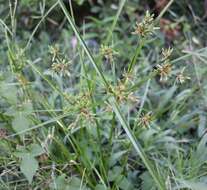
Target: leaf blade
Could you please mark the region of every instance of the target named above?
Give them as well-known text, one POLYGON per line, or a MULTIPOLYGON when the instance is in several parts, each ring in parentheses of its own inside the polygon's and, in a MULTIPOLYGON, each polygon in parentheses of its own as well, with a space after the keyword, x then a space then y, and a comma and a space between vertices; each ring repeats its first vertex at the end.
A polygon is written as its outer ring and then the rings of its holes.
POLYGON ((24 155, 21 162, 20 167, 21 171, 25 176, 29 183, 30 184, 31 184, 34 176, 39 166, 39 165, 37 161, 31 154, 28 153, 24 155))

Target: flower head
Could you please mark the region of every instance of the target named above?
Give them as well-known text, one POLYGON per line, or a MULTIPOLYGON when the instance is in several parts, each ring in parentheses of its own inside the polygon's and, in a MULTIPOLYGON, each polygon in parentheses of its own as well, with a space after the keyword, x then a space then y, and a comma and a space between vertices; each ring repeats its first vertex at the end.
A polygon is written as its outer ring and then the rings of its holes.
POLYGON ((149 112, 143 115, 139 118, 139 123, 137 124, 145 127, 148 127, 153 120, 153 117, 152 112, 149 112))
POLYGON ((68 75, 66 76, 70 76, 69 67, 69 66, 71 62, 66 60, 67 59, 57 59, 55 60, 57 61, 53 62, 52 67, 52 69, 54 72, 59 74, 60 72, 61 76, 63 75, 64 76, 68 75))
POLYGON ((113 61, 113 58, 115 54, 117 54, 116 50, 115 52, 111 47, 105 45, 101 45, 100 51, 101 55, 102 55, 108 60, 111 62, 113 61))
POLYGON ((115 95, 118 102, 125 102, 134 103, 138 103, 140 102, 140 98, 133 93, 132 92, 128 92, 127 88, 127 84, 125 82, 121 81, 119 81, 117 85, 118 86, 112 87, 112 90, 115 95))
POLYGON ((136 22, 135 31, 131 33, 133 34, 138 35, 140 35, 142 37, 144 37, 152 34, 155 28, 154 25, 154 14, 150 14, 149 11, 147 11, 143 20, 141 23, 136 22))
POLYGON ((181 72, 178 73, 176 77, 176 82, 182 84, 187 80, 190 80, 191 78, 187 76, 184 75, 185 67, 184 67, 181 72))
POLYGON ((160 81, 166 81, 170 75, 172 70, 172 65, 168 63, 161 65, 158 64, 157 67, 158 74, 160 75, 160 81))
POLYGON ((162 60, 166 60, 169 59, 173 51, 173 48, 169 48, 171 47, 164 49, 163 47, 162 50, 162 56, 163 56, 162 60))
POLYGON ((169 47, 170 48, 164 49, 163 47, 162 52, 162 58, 161 60, 162 64, 158 64, 157 67, 158 74, 160 75, 160 81, 166 81, 170 75, 172 70, 172 66, 171 64, 170 57, 173 51, 173 49, 169 47))
POLYGON ((71 63, 72 62, 67 59, 67 58, 62 56, 62 52, 61 52, 59 47, 58 44, 53 45, 55 46, 49 46, 49 52, 52 56, 52 64, 51 68, 54 73, 59 74, 62 76, 70 76, 69 67, 69 66, 71 63))

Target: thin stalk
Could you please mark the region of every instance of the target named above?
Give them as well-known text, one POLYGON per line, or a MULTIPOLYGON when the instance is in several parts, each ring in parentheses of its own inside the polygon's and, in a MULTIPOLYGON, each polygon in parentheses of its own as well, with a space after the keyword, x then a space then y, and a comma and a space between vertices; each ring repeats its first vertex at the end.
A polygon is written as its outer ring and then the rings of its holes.
POLYGON ((135 53, 129 65, 128 69, 128 73, 130 73, 133 69, 139 55, 140 55, 142 48, 144 44, 144 39, 141 39, 136 48, 135 53))
POLYGON ((117 13, 114 20, 113 21, 113 22, 110 28, 106 39, 104 44, 106 44, 106 46, 109 42, 111 38, 113 32, 117 23, 118 19, 120 15, 127 0, 122 0, 120 3, 117 13))
POLYGON ((74 22, 75 22, 75 19, 73 9, 72 2, 73 1, 69 0, 69 4, 71 16, 72 17, 74 22))
POLYGON ((37 31, 39 27, 44 20, 49 14, 58 4, 58 2, 56 2, 45 14, 41 19, 34 29, 31 35, 30 36, 30 37, 24 49, 25 50, 28 48, 33 37, 37 31))
POLYGON ((151 80, 151 79, 152 78, 148 79, 144 94, 141 102, 137 117, 139 118, 140 115, 143 109, 145 101, 146 101, 147 95, 148 93, 151 80))
POLYGON ((0 24, 8 31, 11 36, 13 36, 13 33, 12 32, 2 19, 0 19, 0 24))
MULTIPOLYGON (((68 141, 71 145, 74 151, 77 156, 83 155, 81 151, 80 152, 80 147, 79 145, 74 138, 73 135, 70 135, 66 134, 67 130, 68 130, 64 123, 60 120, 62 119, 58 120, 57 119, 57 123, 62 129, 66 129, 64 131, 66 135, 65 137, 66 137, 68 141)), ((56 118, 58 117, 56 113, 53 111, 52 111, 48 113, 52 116, 54 117, 52 118, 56 118)), ((93 187, 93 183, 92 185, 91 180, 88 179, 88 175, 86 175, 87 181, 90 186, 93 187)), ((76 164, 76 166, 79 172, 82 173, 81 166, 80 168, 79 164, 76 164)), ((50 108, 50 105, 48 104, 44 104, 45 107, 50 108)))
POLYGON ((15 136, 23 134, 27 132, 29 132, 33 130, 37 129, 49 124, 57 122, 59 120, 69 116, 69 113, 68 113, 58 116, 57 117, 52 119, 45 122, 43 122, 39 124, 29 128, 21 131, 17 133, 7 136, 6 138, 10 138, 15 136))
POLYGON ((116 85, 116 65, 113 59, 111 65, 111 66, 113 77, 114 82, 116 85))
POLYGON ((168 9, 174 1, 175 0, 170 0, 166 6, 164 8, 156 19, 156 21, 159 21, 168 9))

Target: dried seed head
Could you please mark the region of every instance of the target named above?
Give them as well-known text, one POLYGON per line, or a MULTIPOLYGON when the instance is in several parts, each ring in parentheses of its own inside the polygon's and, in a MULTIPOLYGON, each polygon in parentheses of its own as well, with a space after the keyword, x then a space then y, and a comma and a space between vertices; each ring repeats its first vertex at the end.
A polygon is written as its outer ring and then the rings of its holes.
POLYGON ((19 71, 23 71, 21 70, 25 67, 27 60, 27 59, 24 49, 18 47, 13 51, 15 51, 12 57, 11 58, 12 63, 13 61, 12 65, 12 69, 16 72, 18 73, 19 71))
POLYGON ((149 127, 150 123, 153 121, 153 117, 152 112, 149 112, 143 115, 139 118, 139 123, 137 124, 145 127, 149 127))
POLYGON ((121 102, 125 100, 126 92, 126 88, 125 84, 120 81, 119 82, 117 85, 118 86, 115 86, 112 90, 116 96, 117 100, 117 101, 121 102))
POLYGON ((72 62, 67 59, 68 58, 63 57, 61 51, 60 53, 60 49, 58 45, 57 44, 53 46, 49 46, 49 52, 52 56, 52 65, 51 67, 52 71, 56 73, 56 74, 60 74, 62 76, 70 76, 69 67, 69 66, 71 63, 72 62))
POLYGON ((76 99, 76 104, 78 105, 79 109, 85 109, 91 106, 90 94, 88 93, 81 93, 80 95, 79 93, 79 97, 78 95, 76 99))
POLYGON ((160 81, 167 81, 172 71, 172 66, 170 62, 170 57, 173 51, 173 48, 170 48, 170 47, 166 49, 162 48, 162 54, 161 52, 162 56, 162 64, 158 64, 157 67, 158 74, 160 75, 160 81))
POLYGON ((127 84, 125 82, 119 81, 119 83, 112 89, 114 94, 115 94, 117 101, 121 103, 122 102, 138 103, 140 101, 139 97, 138 97, 131 92, 128 92, 127 88, 127 84))
POLYGON ((119 54, 111 48, 111 47, 103 45, 101 45, 100 52, 100 54, 104 56, 105 58, 111 62, 113 61, 113 58, 115 54, 119 54))
POLYGON ((166 60, 169 59, 173 51, 173 48, 170 48, 170 47, 166 49, 162 48, 162 56, 163 56, 162 60, 166 60))
POLYGON ((192 79, 189 77, 184 75, 184 73, 185 67, 184 67, 181 72, 178 73, 176 77, 176 82, 182 84, 187 80, 188 80, 192 79))
POLYGON ((157 67, 158 74, 160 75, 160 81, 164 81, 168 80, 169 75, 170 76, 172 69, 172 65, 168 63, 161 65, 158 64, 157 67))
POLYGON ((143 20, 143 23, 147 25, 152 25, 154 21, 154 14, 150 14, 149 10, 147 10, 145 16, 143 20))
POLYGON ((147 11, 143 20, 141 23, 136 22, 135 31, 131 33, 133 34, 138 35, 140 35, 142 37, 144 37, 152 34, 153 32, 156 28, 154 26, 154 15, 149 13, 149 11, 147 11))
POLYGON ((66 76, 70 76, 69 67, 69 66, 71 63, 72 62, 65 60, 67 59, 56 59, 56 60, 52 65, 52 70, 56 73, 64 76, 68 75, 66 76))

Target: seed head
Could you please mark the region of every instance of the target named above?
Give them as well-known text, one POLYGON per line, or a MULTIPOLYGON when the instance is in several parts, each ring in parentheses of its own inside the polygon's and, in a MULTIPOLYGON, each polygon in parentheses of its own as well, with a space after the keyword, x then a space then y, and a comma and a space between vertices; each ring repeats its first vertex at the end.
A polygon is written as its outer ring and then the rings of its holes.
POLYGON ((69 67, 69 66, 71 62, 66 60, 67 59, 56 59, 56 60, 52 65, 52 70, 56 73, 61 75, 62 76, 70 76, 69 67))
POLYGON ((100 51, 101 55, 102 55, 108 60, 111 62, 113 61, 113 58, 115 54, 117 54, 116 50, 115 52, 111 47, 105 45, 101 45, 100 51))
POLYGON ((162 48, 162 58, 161 60, 162 64, 158 64, 157 67, 158 74, 160 75, 160 81, 167 81, 167 80, 170 75, 172 70, 172 66, 170 62, 171 62, 170 59, 170 57, 173 51, 173 49, 169 47, 169 48, 166 49, 162 48))
POLYGON ((144 37, 152 34, 155 28, 154 25, 154 14, 150 14, 149 11, 147 11, 143 20, 141 23, 136 22, 135 31, 131 33, 133 34, 138 35, 140 35, 142 37, 144 37))
POLYGON ((162 60, 166 60, 169 59, 173 51, 173 48, 170 48, 170 47, 166 49, 162 48, 162 57, 163 55, 162 60))
POLYGON ((137 124, 145 127, 148 127, 153 120, 153 117, 152 112, 149 112, 143 115, 139 118, 139 123, 137 124))
POLYGON ((118 102, 126 102, 135 103, 139 103, 140 100, 139 97, 138 97, 131 92, 128 92, 127 88, 127 84, 121 81, 119 81, 119 83, 113 88, 112 89, 112 90, 115 95, 118 102))
POLYGON ((172 65, 168 63, 162 65, 158 64, 157 67, 158 74, 160 75, 160 81, 167 81, 169 76, 170 76, 172 69, 172 65))
POLYGON ((185 67, 184 67, 181 72, 178 73, 176 77, 176 82, 182 84, 187 80, 190 80, 191 78, 187 76, 184 75, 185 67))

